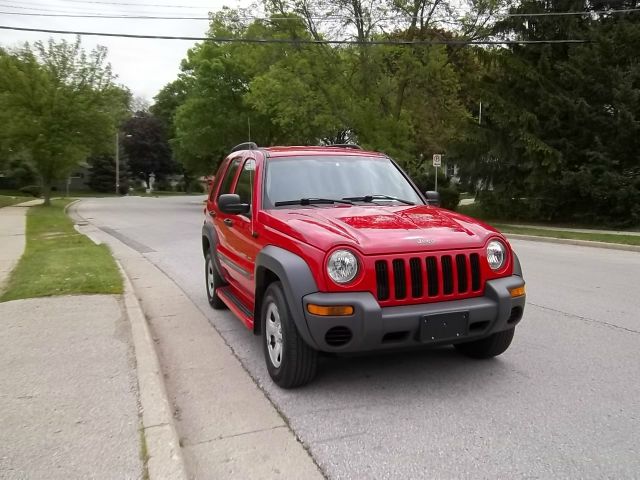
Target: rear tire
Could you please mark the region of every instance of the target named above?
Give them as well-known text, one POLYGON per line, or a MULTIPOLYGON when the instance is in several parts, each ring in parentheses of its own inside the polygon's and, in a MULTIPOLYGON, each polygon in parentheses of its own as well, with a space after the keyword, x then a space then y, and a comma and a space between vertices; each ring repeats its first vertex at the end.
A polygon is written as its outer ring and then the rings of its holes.
POLYGON ((277 385, 285 389, 298 387, 309 383, 315 376, 317 369, 317 351, 307 345, 298 332, 290 311, 280 282, 273 282, 268 287, 263 298, 261 313, 261 327, 266 366, 270 376, 277 385))
POLYGON ((454 345, 457 350, 464 355, 472 358, 481 359, 491 358, 499 355, 505 352, 510 345, 514 336, 515 328, 495 333, 483 339, 470 342, 456 344, 454 345))
POLYGON ((224 280, 219 273, 210 252, 207 252, 205 259, 205 284, 208 302, 213 309, 217 309, 219 310, 227 308, 226 304, 220 299, 216 292, 216 289, 225 284, 224 280))

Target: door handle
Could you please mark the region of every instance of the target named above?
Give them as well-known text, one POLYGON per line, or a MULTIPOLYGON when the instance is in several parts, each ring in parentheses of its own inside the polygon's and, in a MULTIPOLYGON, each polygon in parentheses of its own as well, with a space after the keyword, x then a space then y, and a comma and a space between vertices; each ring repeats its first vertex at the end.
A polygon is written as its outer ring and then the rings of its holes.
POLYGON ((222 221, 226 224, 224 225, 226 225, 230 227, 233 226, 233 221, 231 219, 227 218, 222 221))
POLYGON ((209 211, 208 213, 211 217, 215 218, 216 216, 216 212, 214 211, 209 211))

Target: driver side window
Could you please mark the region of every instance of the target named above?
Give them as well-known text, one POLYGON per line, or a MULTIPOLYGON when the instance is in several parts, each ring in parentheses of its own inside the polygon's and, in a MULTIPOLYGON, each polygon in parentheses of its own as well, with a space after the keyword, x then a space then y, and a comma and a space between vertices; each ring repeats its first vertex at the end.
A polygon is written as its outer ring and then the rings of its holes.
POLYGON ((254 181, 255 167, 255 160, 249 158, 245 163, 238 179, 234 193, 238 194, 240 198, 240 202, 248 204, 251 206, 252 202, 252 194, 254 181))

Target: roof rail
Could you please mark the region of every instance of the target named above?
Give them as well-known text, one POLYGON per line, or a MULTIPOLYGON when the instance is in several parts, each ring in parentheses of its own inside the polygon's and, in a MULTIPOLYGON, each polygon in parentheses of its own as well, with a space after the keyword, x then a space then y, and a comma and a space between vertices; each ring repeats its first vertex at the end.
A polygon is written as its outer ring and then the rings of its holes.
POLYGON ((257 144, 253 142, 246 142, 237 145, 231 149, 232 153, 237 151, 246 150, 256 150, 259 148, 257 144))
POLYGON ((348 148, 353 149, 362 150, 362 149, 359 145, 350 143, 348 144, 336 144, 328 145, 326 146, 333 147, 348 148))

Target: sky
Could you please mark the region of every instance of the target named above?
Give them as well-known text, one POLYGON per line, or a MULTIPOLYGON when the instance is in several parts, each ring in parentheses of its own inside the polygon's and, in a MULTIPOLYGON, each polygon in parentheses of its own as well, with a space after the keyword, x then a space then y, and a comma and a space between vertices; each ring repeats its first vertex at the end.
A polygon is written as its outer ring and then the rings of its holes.
MULTIPOLYGON (((188 36, 203 37, 206 33, 209 23, 205 20, 171 20, 72 18, 23 15, 13 15, 8 13, 49 14, 175 16, 189 16, 206 17, 208 12, 220 10, 224 5, 233 8, 250 3, 246 0, 188 0, 184 3, 180 0, 0 0, 0 25, 7 26, 64 30, 127 33, 153 35, 188 36)), ((163 86, 177 77, 181 61, 195 41, 134 39, 86 36, 81 38, 83 47, 89 51, 97 45, 105 45, 109 50, 108 59, 119 82, 129 88, 135 96, 142 97, 152 103, 152 99, 163 86)), ((31 42, 53 38, 74 41, 76 36, 43 33, 0 30, 0 45, 4 47, 16 47, 27 41, 31 42)))

